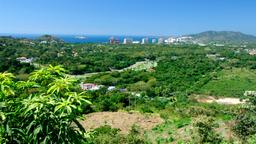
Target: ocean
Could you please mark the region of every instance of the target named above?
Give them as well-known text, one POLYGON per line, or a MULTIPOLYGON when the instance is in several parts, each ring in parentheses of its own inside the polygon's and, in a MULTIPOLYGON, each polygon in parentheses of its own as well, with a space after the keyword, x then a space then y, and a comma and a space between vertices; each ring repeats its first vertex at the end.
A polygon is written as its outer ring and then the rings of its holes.
MULTIPOLYGON (((153 39, 158 37, 150 36, 120 36, 102 35, 52 35, 59 38, 63 40, 68 43, 108 43, 110 38, 113 37, 118 40, 120 40, 121 44, 123 42, 124 38, 132 38, 134 42, 135 41, 140 41, 144 38, 148 38, 150 43, 152 40, 153 39)), ((35 34, 0 34, 0 36, 11 36, 15 38, 21 38, 36 39, 43 35, 35 34)))

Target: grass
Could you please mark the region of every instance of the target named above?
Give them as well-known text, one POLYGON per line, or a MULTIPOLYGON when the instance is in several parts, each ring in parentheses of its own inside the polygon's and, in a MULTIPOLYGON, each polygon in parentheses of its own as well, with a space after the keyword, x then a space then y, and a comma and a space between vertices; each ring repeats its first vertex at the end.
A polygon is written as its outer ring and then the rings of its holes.
POLYGON ((80 75, 70 75, 71 77, 83 80, 94 75, 100 74, 103 73, 120 72, 122 72, 126 70, 136 70, 134 71, 148 70, 153 67, 156 67, 157 66, 157 62, 156 61, 152 61, 146 60, 147 61, 143 61, 137 62, 134 64, 126 68, 124 68, 120 70, 113 70, 104 72, 100 72, 88 73, 80 75))
POLYGON ((146 60, 148 61, 137 62, 133 65, 132 65, 129 67, 124 69, 124 70, 128 70, 131 69, 137 71, 143 70, 147 70, 153 67, 156 67, 157 66, 157 62, 155 61, 150 61, 146 60))
POLYGON ((234 69, 224 70, 223 70, 217 74, 217 79, 213 80, 212 80, 202 87, 200 91, 198 92, 201 94, 203 94, 215 96, 237 97, 242 97, 245 91, 252 90, 256 90, 256 71, 254 70, 250 70, 243 68, 244 69, 236 68, 232 68, 234 69))

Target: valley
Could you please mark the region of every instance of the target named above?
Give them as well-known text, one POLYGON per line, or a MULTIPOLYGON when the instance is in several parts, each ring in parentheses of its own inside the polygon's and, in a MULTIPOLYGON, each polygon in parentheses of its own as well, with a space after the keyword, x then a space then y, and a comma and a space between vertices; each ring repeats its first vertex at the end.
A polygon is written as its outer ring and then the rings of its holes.
POLYGON ((38 40, 20 39, 5 37, 0 38, 1 72, 0 76, 1 84, 1 101, 9 107, 2 106, 2 119, 11 123, 10 127, 20 127, 26 131, 29 124, 36 126, 37 122, 27 123, 23 127, 16 121, 21 117, 40 118, 38 132, 43 134, 45 129, 40 123, 47 123, 47 125, 70 124, 70 128, 85 129, 84 135, 76 134, 87 143, 172 143, 199 143, 203 140, 213 143, 225 142, 229 143, 238 142, 245 142, 253 137, 254 131, 253 115, 254 101, 256 90, 256 70, 256 58, 251 52, 256 48, 254 44, 246 45, 235 45, 217 46, 213 44, 204 45, 187 43, 167 44, 87 44, 66 43, 50 36, 38 40), (21 109, 16 119, 10 119, 15 115, 6 113, 16 109, 21 109), (54 119, 58 119, 59 123, 55 123, 54 119), (43 115, 48 115, 47 120, 43 115), (40 41, 51 41, 45 43, 40 41))

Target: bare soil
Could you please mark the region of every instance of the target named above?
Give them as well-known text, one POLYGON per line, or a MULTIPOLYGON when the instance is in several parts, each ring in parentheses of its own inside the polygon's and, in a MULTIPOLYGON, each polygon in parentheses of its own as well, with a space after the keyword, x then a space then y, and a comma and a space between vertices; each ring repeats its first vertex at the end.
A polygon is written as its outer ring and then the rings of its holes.
POLYGON ((143 131, 146 130, 150 130, 156 126, 164 122, 165 121, 159 117, 161 116, 157 115, 145 115, 135 112, 131 113, 125 112, 96 112, 98 113, 93 113, 86 115, 85 116, 85 120, 81 122, 81 123, 85 129, 90 130, 92 130, 101 126, 108 125, 112 127, 113 128, 117 128, 121 130, 120 132, 124 134, 127 134, 133 125, 136 125, 140 127, 143 131))
POLYGON ((208 96, 206 97, 196 98, 197 101, 203 103, 216 103, 220 104, 233 105, 243 104, 245 103, 244 99, 243 101, 238 98, 228 98, 224 97, 220 98, 216 98, 212 96, 208 96))

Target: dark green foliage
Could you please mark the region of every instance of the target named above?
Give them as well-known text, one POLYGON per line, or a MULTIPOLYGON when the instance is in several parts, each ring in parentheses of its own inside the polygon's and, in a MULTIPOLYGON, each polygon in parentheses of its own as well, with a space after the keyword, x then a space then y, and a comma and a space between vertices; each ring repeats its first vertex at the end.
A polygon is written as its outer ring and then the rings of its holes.
POLYGON ((129 70, 122 72, 104 73, 92 76, 87 79, 86 82, 92 82, 104 85, 110 86, 114 85, 120 87, 126 87, 132 84, 143 81, 143 82, 147 82, 149 81, 151 77, 151 73, 143 71, 136 71, 129 70))
POLYGON ((215 62, 208 59, 203 55, 185 55, 176 60, 173 60, 165 59, 159 62, 159 64, 156 70, 156 75, 157 81, 160 83, 157 85, 168 85, 168 87, 171 91, 175 92, 176 91, 182 91, 190 89, 188 88, 193 88, 194 85, 202 79, 210 72, 212 72, 218 67, 218 63, 215 62))
POLYGON ((94 111, 117 111, 117 110, 127 106, 129 105, 129 99, 128 101, 129 96, 126 94, 116 91, 112 92, 106 93, 91 92, 90 94, 92 99, 94 103, 93 103, 94 105, 92 109, 94 111))
POLYGON ((142 104, 141 111, 143 113, 153 113, 154 111, 153 112, 152 107, 148 106, 150 105, 145 104, 143 106, 142 104))

